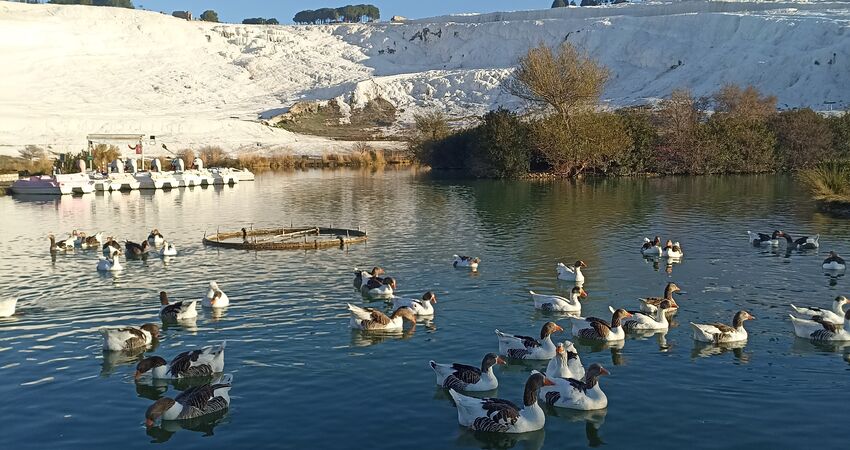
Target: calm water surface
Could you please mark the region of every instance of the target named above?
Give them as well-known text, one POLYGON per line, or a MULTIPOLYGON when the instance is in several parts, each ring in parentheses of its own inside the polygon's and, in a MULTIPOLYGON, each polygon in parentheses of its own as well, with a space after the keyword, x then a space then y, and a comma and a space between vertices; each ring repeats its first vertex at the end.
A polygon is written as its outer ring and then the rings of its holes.
MULTIPOLYGON (((844 448, 850 382, 849 350, 795 340, 787 315, 787 303, 828 305, 833 297, 846 292, 847 279, 828 277, 819 263, 830 248, 849 253, 850 223, 817 214, 791 178, 770 176, 673 178, 550 183, 437 180, 407 171, 380 172, 320 171, 281 175, 268 174, 234 188, 100 195, 59 199, 1 197, 0 294, 19 296, 18 315, 0 321, 0 424, 0 448, 146 448, 155 443, 184 448, 240 448, 249 443, 258 448, 577 448, 604 445, 613 448, 754 448, 844 448), (584 315, 609 316, 608 305, 636 307, 636 296, 659 295, 669 280, 683 287, 677 326, 664 336, 628 340, 614 348, 578 346, 585 366, 598 361, 612 372, 600 382, 611 400, 607 410, 591 413, 549 411, 545 430, 518 437, 483 437, 460 428, 449 396, 436 386, 427 361, 479 363, 484 353, 498 349, 493 329, 536 335, 545 320, 568 321, 535 311, 526 291, 567 293, 569 287, 556 282, 554 264, 578 259, 588 263, 584 315), (201 312, 194 327, 169 327, 152 353, 169 358, 186 348, 227 340, 226 371, 234 376, 231 410, 216 422, 145 430, 143 413, 156 397, 177 395, 174 386, 133 383, 134 358, 102 353, 98 328, 157 321, 159 290, 180 298, 200 298, 212 278, 230 295, 232 304, 224 313, 201 312), (400 295, 417 296, 430 289, 440 296, 435 319, 399 336, 371 337, 349 331, 345 302, 365 303, 351 288, 351 268, 381 265, 399 280, 400 295), (324 251, 250 252, 205 248, 200 241, 205 232, 289 224, 362 227, 371 234, 368 244, 324 251), (75 228, 138 241, 158 227, 181 253, 166 264, 158 258, 129 262, 121 275, 98 275, 96 251, 49 256, 47 234, 65 235, 75 228), (733 349, 696 345, 686 322, 727 321, 742 307, 756 315, 746 347, 733 349), (794 234, 822 234, 820 253, 787 255, 748 247, 745 231, 779 228, 794 234), (637 250, 643 237, 657 234, 683 242, 685 259, 670 269, 643 259, 637 250), (479 255, 483 260, 479 274, 450 268, 452 253, 479 255)), ((498 396, 520 402, 528 371, 546 364, 500 366, 498 396)))

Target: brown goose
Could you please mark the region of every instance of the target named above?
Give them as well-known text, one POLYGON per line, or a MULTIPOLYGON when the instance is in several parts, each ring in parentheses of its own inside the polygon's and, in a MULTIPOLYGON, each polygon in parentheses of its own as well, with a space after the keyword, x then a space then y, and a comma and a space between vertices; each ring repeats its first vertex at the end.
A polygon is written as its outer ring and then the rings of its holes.
POLYGON ((229 391, 231 387, 232 377, 225 374, 213 383, 191 388, 181 393, 174 399, 165 397, 158 400, 148 408, 145 414, 146 422, 146 427, 152 427, 157 420, 169 421, 193 419, 227 410, 230 402, 229 391))
POLYGON ((665 288, 663 297, 654 297, 640 298, 639 301, 641 302, 640 309, 643 312, 650 314, 654 314, 663 300, 668 300, 671 306, 666 311, 667 317, 668 319, 678 312, 678 305, 673 297, 674 294, 682 290, 673 282, 669 282, 665 288))
POLYGON ((693 338, 697 341, 717 344, 722 343, 746 341, 748 336, 747 332, 744 328, 744 321, 749 320, 756 320, 749 312, 743 310, 736 313, 733 318, 732 326, 720 323, 702 324, 696 324, 692 322, 690 324, 693 330, 693 338))
POLYGON ((625 332, 622 326, 622 319, 633 316, 628 311, 621 309, 614 310, 610 324, 602 319, 593 317, 572 319, 572 333, 575 337, 592 340, 605 341, 619 341, 625 339, 625 332))
POLYGON ((109 351, 120 351, 143 348, 152 343, 159 335, 159 327, 155 324, 145 324, 139 327, 130 327, 106 329, 102 329, 101 333, 103 337, 103 349, 109 351))
POLYGON ((499 341, 499 353, 515 359, 540 360, 548 360, 554 357, 556 352, 556 347, 551 338, 551 335, 556 332, 564 332, 563 328, 553 322, 547 322, 542 327, 540 333, 540 339, 538 340, 528 336, 507 334, 502 332, 497 329, 495 332, 499 341))
POLYGON ((389 331, 397 331, 402 330, 404 321, 412 322, 415 326, 416 316, 408 307, 400 307, 390 316, 371 308, 361 308, 354 305, 348 304, 348 308, 351 314, 350 327, 356 329, 374 331, 378 330, 389 331))
POLYGON ((492 369, 494 365, 501 364, 506 364, 505 360, 494 353, 488 353, 483 358, 480 368, 472 366, 456 363, 450 364, 439 364, 432 360, 428 362, 436 375, 436 382, 438 386, 453 389, 459 391, 478 392, 491 390, 498 388, 498 381, 495 376, 492 369))
POLYGON ((479 398, 464 396, 453 389, 449 391, 456 404, 459 424, 475 431, 506 433, 523 433, 542 429, 545 423, 545 415, 538 403, 537 396, 541 388, 546 385, 553 385, 552 381, 546 379, 544 375, 535 370, 530 375, 525 385, 523 403, 523 409, 508 400, 493 398, 479 398))

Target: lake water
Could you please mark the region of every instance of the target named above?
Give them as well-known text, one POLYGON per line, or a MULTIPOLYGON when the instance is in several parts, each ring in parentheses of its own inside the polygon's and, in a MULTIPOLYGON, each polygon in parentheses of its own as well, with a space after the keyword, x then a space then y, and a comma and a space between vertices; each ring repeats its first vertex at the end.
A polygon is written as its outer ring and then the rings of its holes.
MULTIPOLYGON (((849 253, 850 222, 819 215, 790 176, 745 176, 603 180, 579 182, 513 182, 440 180, 411 170, 321 171, 262 175, 237 187, 88 195, 60 199, 0 197, 3 229, 0 294, 19 296, 18 315, 0 321, 0 424, 0 448, 148 448, 153 442, 181 448, 448 448, 575 448, 605 444, 611 448, 844 448, 850 377, 849 351, 796 339, 787 316, 789 303, 828 306, 834 296, 846 292, 847 278, 825 276, 819 264, 830 248, 849 253), (460 428, 449 395, 436 387, 428 361, 479 363, 484 353, 498 350, 494 329, 532 335, 550 318, 568 328, 564 317, 535 311, 527 291, 566 293, 569 287, 555 281, 555 262, 587 262, 585 315, 609 317, 608 305, 637 307, 636 297, 660 294, 669 280, 682 287, 678 325, 663 337, 627 340, 619 349, 578 346, 585 366, 598 361, 612 372, 600 382, 610 401, 607 410, 591 413, 549 411, 544 431, 516 437, 480 436, 460 428), (227 340, 226 372, 234 374, 231 411, 214 423, 193 424, 192 429, 144 428, 144 410, 160 395, 175 396, 175 389, 133 383, 134 362, 102 353, 100 327, 157 322, 159 290, 178 298, 200 298, 214 278, 233 301, 223 314, 200 311, 195 328, 168 327, 153 353, 169 358, 184 349, 227 340), (438 293, 437 317, 397 337, 372 337, 350 332, 345 302, 366 303, 351 287, 352 269, 377 264, 398 279, 400 295, 417 297, 428 289, 438 293), (200 241, 206 232, 290 225, 361 227, 370 233, 369 243, 342 250, 255 252, 205 248, 200 241), (165 264, 158 258, 127 262, 123 274, 102 276, 95 271, 98 251, 49 256, 47 234, 65 235, 76 229, 140 241, 155 227, 179 248, 180 255, 165 264), (738 309, 749 309, 759 320, 745 324, 751 335, 745 348, 729 349, 694 344, 687 322, 729 321, 738 309), (797 234, 822 234, 820 253, 787 255, 749 247, 745 231, 768 231, 778 228, 797 234), (638 251, 644 235, 681 240, 686 258, 670 270, 643 259, 638 251), (452 253, 478 255, 483 261, 478 274, 450 267, 452 253)), ((498 366, 499 396, 520 403, 528 371, 546 364, 498 366)))

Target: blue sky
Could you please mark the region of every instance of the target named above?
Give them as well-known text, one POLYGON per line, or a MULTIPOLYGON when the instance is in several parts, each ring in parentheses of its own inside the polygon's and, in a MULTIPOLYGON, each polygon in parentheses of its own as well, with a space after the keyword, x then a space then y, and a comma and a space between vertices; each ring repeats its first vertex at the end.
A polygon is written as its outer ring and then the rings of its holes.
POLYGON ((349 4, 371 3, 379 8, 384 20, 396 14, 412 18, 425 17, 453 13, 506 11, 548 8, 553 4, 551 0, 386 0, 367 1, 363 0, 345 1, 323 0, 134 0, 135 5, 149 10, 170 12, 176 10, 190 10, 196 17, 205 10, 212 9, 217 11, 221 20, 229 22, 239 22, 248 17, 274 17, 283 23, 289 23, 296 12, 306 9, 317 9, 323 7, 337 7, 349 4))

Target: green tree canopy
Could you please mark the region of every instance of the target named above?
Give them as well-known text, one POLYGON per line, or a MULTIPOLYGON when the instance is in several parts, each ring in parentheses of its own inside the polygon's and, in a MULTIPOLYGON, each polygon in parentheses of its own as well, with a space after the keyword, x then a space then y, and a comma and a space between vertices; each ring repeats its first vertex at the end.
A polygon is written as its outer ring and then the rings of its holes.
POLYGON ((566 7, 567 5, 566 1, 564 0, 554 0, 554 1, 551 7, 552 8, 566 7))
POLYGON ((217 12, 213 10, 206 10, 201 14, 200 19, 200 20, 210 22, 219 22, 219 18, 217 12))

